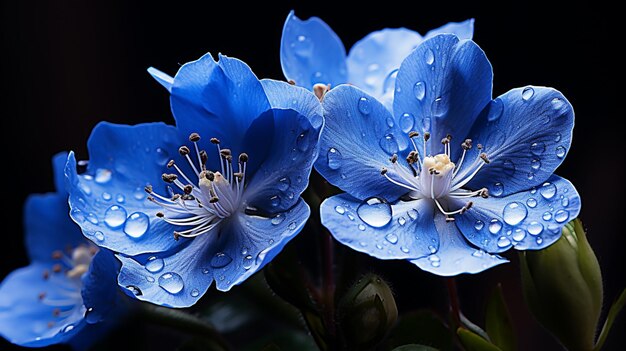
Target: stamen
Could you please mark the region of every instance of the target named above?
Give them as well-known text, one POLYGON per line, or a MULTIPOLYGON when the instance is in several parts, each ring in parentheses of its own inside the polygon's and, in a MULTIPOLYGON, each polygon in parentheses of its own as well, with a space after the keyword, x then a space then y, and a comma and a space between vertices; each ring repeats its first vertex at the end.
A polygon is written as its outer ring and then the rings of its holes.
POLYGON ((174 174, 168 174, 164 173, 163 175, 162 173, 162 180, 167 183, 172 183, 177 180, 178 176, 174 174))
POLYGON ((194 142, 194 143, 199 141, 201 139, 199 134, 194 132, 195 133, 191 133, 189 137, 189 141, 194 142))

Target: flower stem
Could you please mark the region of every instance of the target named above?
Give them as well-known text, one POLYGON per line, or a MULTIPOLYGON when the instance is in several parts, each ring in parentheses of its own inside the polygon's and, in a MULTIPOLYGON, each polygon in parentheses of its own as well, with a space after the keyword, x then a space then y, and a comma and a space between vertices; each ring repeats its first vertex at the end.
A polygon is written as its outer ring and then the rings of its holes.
POLYGON ((452 314, 453 321, 455 325, 455 329, 461 325, 461 315, 457 289, 455 278, 446 278, 446 284, 448 292, 449 298, 449 303, 452 314))
POLYGON ((219 332, 214 329, 212 325, 202 319, 180 310, 158 306, 147 303, 140 303, 137 307, 137 316, 146 322, 162 326, 173 328, 184 333, 201 337, 216 344, 223 350, 231 350, 232 348, 219 332))

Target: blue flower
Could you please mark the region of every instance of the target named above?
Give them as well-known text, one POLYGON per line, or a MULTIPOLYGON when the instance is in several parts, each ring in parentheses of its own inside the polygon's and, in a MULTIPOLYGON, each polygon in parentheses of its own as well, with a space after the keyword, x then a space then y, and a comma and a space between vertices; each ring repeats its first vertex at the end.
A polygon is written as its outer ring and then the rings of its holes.
POLYGON ((88 144, 90 158, 86 173, 77 174, 75 158, 71 154, 66 171, 71 186, 70 201, 72 217, 82 228, 84 234, 98 245, 119 252, 122 265, 118 283, 139 299, 171 307, 193 306, 215 280, 218 290, 225 291, 242 282, 265 265, 301 230, 310 214, 309 207, 299 196, 307 186, 310 172, 317 155, 319 137, 323 122, 321 105, 312 93, 304 89, 273 80, 258 80, 246 64, 236 59, 220 56, 218 63, 208 54, 198 60, 183 65, 174 78, 152 68, 148 71, 171 93, 171 105, 177 127, 156 123, 129 126, 101 123, 93 131, 88 144))
POLYGON ((63 171, 67 154, 57 154, 53 159, 57 192, 43 195, 33 195, 28 198, 24 209, 26 236, 25 240, 31 264, 8 275, 0 285, 0 335, 15 344, 31 347, 38 347, 61 343, 69 343, 79 349, 86 348, 115 321, 124 309, 117 299, 116 273, 119 266, 112 253, 97 248, 82 236, 79 228, 69 218, 63 171))
POLYGON ((454 34, 463 39, 471 39, 473 35, 474 20, 472 19, 457 23, 450 23, 430 31, 423 36, 416 32, 405 28, 388 28, 371 33, 356 43, 347 55, 343 44, 335 32, 323 21, 315 16, 303 22, 291 11, 285 22, 282 35, 280 54, 282 68, 285 76, 300 86, 311 89, 317 84, 336 86, 343 83, 349 83, 357 86, 367 93, 385 103, 390 107, 396 75, 401 63, 421 42, 438 34, 448 33, 454 34))
POLYGON ((321 206, 322 222, 341 243, 381 259, 407 259, 424 270, 443 276, 479 272, 506 261, 496 254, 513 247, 519 250, 537 250, 550 245, 560 237, 562 226, 579 214, 580 199, 575 189, 568 181, 553 174, 564 158, 570 146, 574 121, 573 108, 560 92, 550 88, 530 86, 511 90, 492 101, 492 68, 483 51, 472 41, 444 34, 425 41, 402 62, 396 79, 393 116, 379 101, 356 87, 344 85, 331 90, 324 98, 326 125, 320 141, 320 156, 315 168, 329 181, 347 193, 327 199, 321 206))

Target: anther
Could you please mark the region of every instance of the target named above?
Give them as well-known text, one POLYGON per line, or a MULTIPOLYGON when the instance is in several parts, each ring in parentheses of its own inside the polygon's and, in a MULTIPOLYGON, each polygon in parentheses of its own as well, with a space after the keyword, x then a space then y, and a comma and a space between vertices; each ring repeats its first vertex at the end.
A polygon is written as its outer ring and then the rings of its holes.
POLYGON ((52 258, 56 260, 61 259, 63 257, 63 253, 61 251, 57 250, 52 253, 52 258))
POLYGON ((396 163, 398 159, 398 158, 397 154, 393 154, 390 158, 390 160, 392 163, 396 163))
POLYGON ((38 295, 38 299, 41 300, 42 300, 46 297, 46 293, 44 292, 40 292, 38 295))
POLYGON ((158 218, 163 218, 165 216, 163 212, 157 212, 156 215, 158 218))
POLYGON ((446 145, 451 141, 446 137, 447 138, 442 138, 441 143, 441 144, 446 145))
POLYGON ((147 185, 146 187, 145 185, 144 191, 149 194, 151 194, 153 191, 153 187, 151 185, 147 185))
POLYGON ((186 146, 185 147, 184 145, 179 148, 179 152, 181 156, 185 156, 189 154, 190 153, 190 149, 186 146))
POLYGON ((182 195, 181 198, 183 200, 193 200, 196 198, 192 195, 186 194, 184 195, 182 195))
POLYGON ((52 270, 54 273, 58 273, 61 272, 62 268, 60 264, 55 264, 54 266, 53 264, 52 270))
POLYGON ((162 175, 162 180, 167 183, 172 183, 178 179, 178 176, 174 174, 169 174, 165 173, 163 174, 162 175))
POLYGON ((53 309, 52 313, 54 317, 59 317, 61 313, 61 310, 58 308, 54 308, 56 309, 53 309))
POLYGON ((295 81, 290 79, 291 80, 286 81, 288 82, 288 84, 292 85, 296 85, 296 82, 295 81))
POLYGON ((220 155, 225 158, 227 158, 227 157, 232 155, 230 149, 221 149, 220 151, 220 155))
POLYGON ((205 172, 205 178, 210 181, 214 181, 215 177, 215 175, 212 171, 209 171, 205 172))
POLYGON ((175 162, 174 160, 171 160, 167 163, 167 167, 170 168, 173 166, 174 166, 175 162))
POLYGON ((48 279, 50 274, 48 270, 44 270, 42 274, 43 279, 46 280, 48 279))
POLYGON ((416 163, 417 163, 417 152, 415 151, 411 151, 406 158, 407 163, 411 164, 416 163))
POLYGON ((194 132, 195 133, 191 133, 189 137, 189 141, 193 142, 197 142, 198 141, 201 139, 199 134, 194 132))
POLYGON ((489 164, 490 162, 489 158, 488 160, 487 154, 483 153, 482 154, 481 152, 480 157, 486 164, 489 164))
POLYGON ((483 188, 483 190, 482 188, 479 195, 483 198, 487 198, 489 197, 489 193, 487 188, 483 188))
POLYGON ((207 163, 208 159, 208 155, 206 151, 204 150, 202 150, 199 152, 202 163, 204 166, 207 163))
POLYGON ((247 153, 241 153, 239 156, 239 162, 243 163, 248 161, 249 157, 247 153))
POLYGON ((385 175, 388 171, 388 169, 383 167, 381 170, 381 175, 385 175))
POLYGON ((447 134, 446 137, 447 140, 450 141, 452 140, 452 138, 451 134, 447 134))
POLYGON ((481 144, 477 144, 477 148, 478 150, 482 150, 483 149, 483 145, 481 144))
POLYGON ((330 89, 330 85, 326 85, 318 83, 319 84, 315 84, 313 88, 313 91, 316 97, 321 101, 323 101, 325 95, 330 89))
POLYGON ((54 322, 50 321, 47 323, 47 327, 50 329, 54 327, 54 322))
POLYGON ((181 197, 181 195, 179 194, 174 194, 171 199, 173 201, 178 201, 181 197))
POLYGON ((185 194, 190 195, 193 190, 193 186, 189 184, 188 184, 184 186, 183 190, 185 194))
POLYGON ((180 236, 180 233, 179 233, 175 231, 173 232, 174 240, 178 241, 180 236))
POLYGON ((213 144, 220 144, 220 140, 214 137, 210 139, 210 142, 213 144))
POLYGON ((425 132, 424 135, 424 140, 427 141, 430 139, 430 134, 431 136, 430 132, 425 132))
POLYGON ((409 135, 409 138, 419 137, 419 133, 415 131, 410 131, 408 135, 409 135))
POLYGON ((215 203, 219 201, 219 198, 216 196, 214 196, 210 198, 209 202, 211 203, 215 203))
POLYGON ((465 139, 465 140, 461 145, 462 149, 467 150, 471 149, 472 147, 472 140, 470 139, 465 139))

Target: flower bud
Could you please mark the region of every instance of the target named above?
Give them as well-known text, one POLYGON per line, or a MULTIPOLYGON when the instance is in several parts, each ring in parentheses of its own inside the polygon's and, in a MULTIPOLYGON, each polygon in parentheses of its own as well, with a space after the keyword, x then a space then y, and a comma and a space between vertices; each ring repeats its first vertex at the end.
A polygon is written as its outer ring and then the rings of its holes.
POLYGON ((568 350, 592 350, 594 343, 594 339, 601 310, 603 290, 600 267, 594 253, 587 240, 581 221, 577 219, 565 225, 562 231, 562 237, 548 248, 538 251, 525 251, 519 255, 524 294, 528 305, 535 318, 546 328, 555 335, 568 350))
POLYGON ((390 288, 381 278, 373 274, 367 274, 350 287, 341 299, 338 305, 339 324, 349 349, 366 349, 374 346, 380 342, 395 323, 398 313, 394 298, 390 288))

